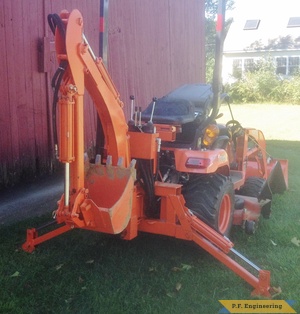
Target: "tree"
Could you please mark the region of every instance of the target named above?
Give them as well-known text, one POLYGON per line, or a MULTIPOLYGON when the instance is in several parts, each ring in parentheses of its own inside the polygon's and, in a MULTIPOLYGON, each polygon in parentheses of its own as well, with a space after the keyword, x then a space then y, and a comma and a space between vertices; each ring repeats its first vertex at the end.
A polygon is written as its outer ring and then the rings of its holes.
MULTIPOLYGON (((218 4, 219 0, 205 0, 205 10, 206 24, 205 28, 206 56, 206 82, 212 82, 214 64, 215 62, 215 38, 216 30, 215 32, 216 24, 216 20, 218 4)), ((234 9, 234 0, 226 0, 226 11, 234 9)), ((233 19, 228 19, 225 23, 225 33, 226 35, 230 25, 233 19)), ((226 14, 225 17, 226 19, 226 14)))

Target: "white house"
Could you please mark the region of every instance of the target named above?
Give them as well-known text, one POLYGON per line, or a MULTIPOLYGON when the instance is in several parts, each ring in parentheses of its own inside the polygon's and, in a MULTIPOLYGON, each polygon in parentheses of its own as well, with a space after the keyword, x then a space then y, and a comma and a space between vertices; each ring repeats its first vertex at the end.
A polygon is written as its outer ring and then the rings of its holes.
POLYGON ((243 6, 243 14, 235 15, 224 43, 223 66, 223 82, 233 82, 237 77, 241 77, 245 71, 251 71, 255 66, 257 61, 262 58, 272 60, 276 68, 276 73, 284 77, 293 75, 294 72, 300 70, 300 4, 288 6, 285 2, 290 0, 280 1, 272 1, 260 0, 261 4, 255 8, 255 4, 251 1, 236 1, 243 6), (267 3, 272 4, 268 6, 262 6, 267 3), (247 12, 247 5, 250 7, 247 12))

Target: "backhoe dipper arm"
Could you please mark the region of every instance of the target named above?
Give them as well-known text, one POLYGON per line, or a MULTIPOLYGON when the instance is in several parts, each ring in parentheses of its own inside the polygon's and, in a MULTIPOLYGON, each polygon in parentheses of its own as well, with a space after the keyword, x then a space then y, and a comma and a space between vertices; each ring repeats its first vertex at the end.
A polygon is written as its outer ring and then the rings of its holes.
POLYGON ((66 35, 64 40, 57 29, 55 38, 56 46, 56 50, 58 61, 67 60, 69 66, 64 75, 62 84, 60 88, 61 98, 59 102, 60 114, 60 161, 70 165, 70 191, 77 193, 84 187, 84 109, 83 102, 84 88, 86 87, 94 102, 103 127, 105 139, 107 154, 112 156, 112 164, 116 165, 120 157, 123 159, 123 164, 126 168, 130 164, 129 147, 127 133, 128 128, 122 108, 123 104, 119 99, 119 95, 109 75, 103 65, 101 59, 96 59, 83 35, 83 19, 81 14, 78 10, 74 10, 70 13, 63 11, 60 15, 66 27, 66 35))

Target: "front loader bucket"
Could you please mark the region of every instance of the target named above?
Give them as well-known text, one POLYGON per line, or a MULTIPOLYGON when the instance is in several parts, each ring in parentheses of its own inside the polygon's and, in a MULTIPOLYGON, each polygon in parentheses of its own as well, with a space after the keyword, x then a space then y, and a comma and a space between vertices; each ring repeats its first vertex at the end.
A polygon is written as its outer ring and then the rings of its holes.
POLYGON ((273 194, 279 193, 283 193, 284 191, 288 189, 288 161, 286 160, 273 160, 268 166, 268 178, 267 180, 270 188, 273 194))
POLYGON ((133 165, 127 168, 120 166, 116 166, 96 164, 91 164, 86 173, 85 185, 88 191, 88 196, 80 206, 80 211, 82 214, 85 225, 80 227, 87 229, 113 234, 117 234, 123 231, 126 227, 131 217, 133 195, 135 176, 135 170, 133 165))

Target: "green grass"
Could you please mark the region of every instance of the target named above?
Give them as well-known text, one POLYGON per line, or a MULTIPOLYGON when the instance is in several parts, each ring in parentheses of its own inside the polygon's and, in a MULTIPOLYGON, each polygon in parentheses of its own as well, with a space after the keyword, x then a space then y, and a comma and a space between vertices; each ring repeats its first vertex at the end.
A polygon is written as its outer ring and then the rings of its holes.
MULTIPOLYGON (((29 220, 13 225, 1 227, 0 232, 1 241, 0 246, 1 253, 0 262, 0 313, 159 313, 218 313, 222 307, 218 300, 223 299, 251 299, 251 287, 201 249, 191 243, 166 237, 143 234, 130 242, 122 241, 118 237, 81 230, 74 230, 39 246, 33 254, 24 253, 20 247, 25 238, 26 227, 41 225, 49 217, 43 217, 38 219, 29 220)), ((247 236, 238 228, 233 230, 232 237, 236 248, 261 267, 271 271, 272 286, 281 287, 282 293, 275 298, 285 300, 290 299, 298 301, 294 307, 299 312, 300 270, 300 247, 290 242, 293 237, 300 239, 300 217, 299 213, 300 193, 300 172, 298 162, 300 151, 300 142, 268 141, 268 151, 276 157, 289 159, 289 190, 282 195, 274 195, 272 217, 267 220, 261 219, 259 228, 254 236, 247 236)))

